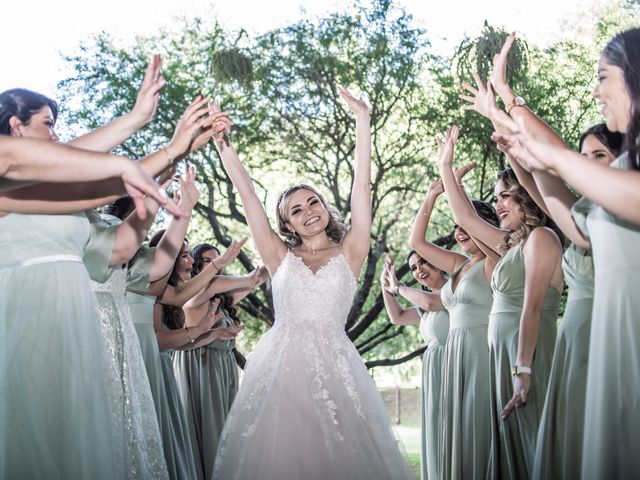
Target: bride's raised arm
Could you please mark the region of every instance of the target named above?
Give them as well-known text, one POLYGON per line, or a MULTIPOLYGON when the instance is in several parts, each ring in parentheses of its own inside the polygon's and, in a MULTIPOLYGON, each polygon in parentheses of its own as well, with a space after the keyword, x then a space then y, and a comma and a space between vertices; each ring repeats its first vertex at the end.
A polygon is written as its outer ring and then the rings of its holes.
MULTIPOLYGON (((267 268, 272 277, 287 252, 287 246, 272 229, 262 203, 257 195, 251 178, 231 143, 223 132, 216 137, 217 148, 224 167, 239 195, 243 205, 247 222, 263 263, 267 268)), ((220 112, 219 104, 214 104, 212 109, 214 113, 220 112)))
POLYGON ((371 201, 371 136, 369 108, 363 100, 355 98, 345 87, 339 87, 339 94, 356 118, 356 139, 354 177, 351 193, 351 226, 342 243, 348 262, 354 272, 359 272, 364 261, 369 252, 372 210, 371 201))

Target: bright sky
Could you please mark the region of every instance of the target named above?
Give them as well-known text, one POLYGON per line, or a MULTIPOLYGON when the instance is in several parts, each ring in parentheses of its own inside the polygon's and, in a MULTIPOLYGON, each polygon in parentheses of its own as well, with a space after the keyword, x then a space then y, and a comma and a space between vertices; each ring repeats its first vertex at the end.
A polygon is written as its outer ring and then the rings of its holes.
MULTIPOLYGON (((150 35, 161 26, 171 25, 177 16, 217 18, 228 28, 244 28, 250 32, 261 32, 307 16, 315 16, 342 9, 347 2, 334 0, 234 0, 230 2, 218 2, 210 0, 113 0, 96 2, 92 0, 12 0, 3 3, 0 37, 0 92, 12 87, 25 87, 55 97, 55 84, 66 76, 61 53, 72 53, 82 40, 97 32, 106 31, 126 45, 137 35, 150 35)), ((458 0, 397 0, 427 29, 432 44, 437 51, 447 51, 461 40, 465 33, 471 35, 478 33, 485 19, 492 25, 501 25, 524 34, 529 41, 541 44, 550 43, 562 30, 562 20, 573 18, 579 6, 601 0, 538 0, 534 1, 494 0, 458 0)))

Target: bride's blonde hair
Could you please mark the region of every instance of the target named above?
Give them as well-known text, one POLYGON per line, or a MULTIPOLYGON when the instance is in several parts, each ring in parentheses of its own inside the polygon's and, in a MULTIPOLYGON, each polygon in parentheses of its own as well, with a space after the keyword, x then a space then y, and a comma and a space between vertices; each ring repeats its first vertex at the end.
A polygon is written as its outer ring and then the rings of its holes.
POLYGON ((302 241, 299 235, 288 228, 286 224, 288 221, 288 204, 289 200, 294 193, 299 190, 307 190, 316 195, 329 214, 329 221, 325 230, 328 237, 333 241, 337 243, 341 242, 346 232, 346 227, 343 221, 342 216, 336 208, 326 202, 323 196, 314 188, 305 184, 299 184, 287 188, 280 196, 277 203, 277 211, 278 231, 283 237, 284 241, 291 249, 301 245, 302 241))

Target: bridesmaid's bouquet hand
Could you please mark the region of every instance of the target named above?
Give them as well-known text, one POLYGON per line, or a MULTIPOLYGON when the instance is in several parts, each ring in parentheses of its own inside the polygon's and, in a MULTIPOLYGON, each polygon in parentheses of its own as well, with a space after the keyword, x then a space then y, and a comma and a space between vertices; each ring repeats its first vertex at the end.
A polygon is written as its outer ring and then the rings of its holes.
POLYGON ((514 393, 512 397, 503 409, 502 414, 503 419, 506 419, 515 408, 526 406, 528 395, 531 385, 531 375, 522 373, 523 374, 516 375, 514 379, 514 393))

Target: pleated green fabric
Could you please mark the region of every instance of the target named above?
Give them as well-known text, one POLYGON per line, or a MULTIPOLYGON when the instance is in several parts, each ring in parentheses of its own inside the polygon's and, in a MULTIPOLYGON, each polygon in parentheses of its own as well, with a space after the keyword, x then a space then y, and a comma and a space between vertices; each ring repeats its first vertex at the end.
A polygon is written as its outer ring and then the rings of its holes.
POLYGON ((541 480, 553 478, 564 479, 580 478, 584 429, 584 414, 591 319, 593 300, 593 262, 590 253, 571 244, 563 256, 563 270, 568 289, 568 297, 564 315, 559 327, 544 408, 539 430, 533 474, 533 478, 541 480))
POLYGON ((158 346, 153 323, 153 309, 156 297, 134 293, 128 291, 126 296, 140 345, 143 358, 147 372, 157 415, 169 477, 173 480, 184 479, 202 479, 203 475, 200 466, 200 462, 196 460, 190 440, 188 427, 177 390, 176 382, 173 373, 171 351, 160 351, 158 346))
POLYGON ((502 418, 501 412, 513 395, 513 379, 510 368, 516 364, 518 336, 524 297, 525 273, 523 243, 508 251, 495 267, 492 279, 494 299, 489 320, 488 335, 490 355, 491 393, 491 419, 492 447, 490 467, 490 478, 528 480, 532 473, 539 425, 544 403, 552 361, 557 328, 556 320, 561 294, 554 288, 550 287, 546 294, 539 324, 539 334, 532 364, 532 382, 526 405, 514 410, 506 420, 502 418))
MULTIPOLYGON (((573 213, 577 226, 590 238, 594 265, 594 294, 586 394, 582 473, 582 479, 625 478, 640 478, 640 455, 638 451, 640 440, 640 351, 638 340, 640 336, 640 258, 638 251, 640 244, 640 226, 626 222, 583 197, 573 206, 573 213)), ((613 168, 630 169, 629 161, 626 153, 612 164, 613 168)))
POLYGON ((441 290, 442 301, 450 315, 450 327, 443 359, 442 448, 440 474, 442 479, 486 479, 491 448, 491 424, 489 416, 490 388, 489 350, 487 340, 487 330, 493 298, 490 284, 484 273, 484 259, 471 267, 464 277, 460 280, 454 293, 452 289, 453 276, 441 290))
POLYGON ((423 480, 440 478, 439 467, 442 437, 441 432, 441 394, 442 372, 442 360, 449 327, 449 316, 447 310, 426 313, 421 316, 420 332, 428 347, 423 355, 422 382, 422 403, 421 468, 421 476, 423 480))
MULTIPOLYGON (((189 422, 192 447, 198 450, 205 478, 212 478, 216 454, 223 427, 239 386, 239 375, 234 353, 235 339, 225 341, 217 340, 206 346, 192 350, 174 352, 173 363, 179 393, 186 416, 193 420, 189 422)), ((234 326, 234 322, 224 309, 224 316, 213 328, 234 326)))

